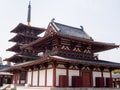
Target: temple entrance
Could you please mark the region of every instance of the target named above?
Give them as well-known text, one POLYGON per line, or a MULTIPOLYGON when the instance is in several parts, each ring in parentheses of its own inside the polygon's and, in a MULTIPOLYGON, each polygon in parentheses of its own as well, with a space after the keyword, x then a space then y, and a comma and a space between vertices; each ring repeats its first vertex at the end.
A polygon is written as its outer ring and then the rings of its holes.
POLYGON ((85 71, 83 71, 82 74, 82 80, 83 78, 82 83, 83 85, 81 86, 86 87, 91 87, 91 72, 85 71))
POLYGON ((26 82, 26 72, 24 71, 23 70, 20 74, 20 84, 25 84, 26 82))

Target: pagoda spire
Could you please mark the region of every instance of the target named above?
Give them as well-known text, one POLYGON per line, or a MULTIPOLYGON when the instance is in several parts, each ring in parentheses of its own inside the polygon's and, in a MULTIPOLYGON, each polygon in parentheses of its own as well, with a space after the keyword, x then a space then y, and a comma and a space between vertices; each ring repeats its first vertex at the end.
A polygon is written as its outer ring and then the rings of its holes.
POLYGON ((31 18, 31 1, 29 1, 28 10, 28 15, 27 20, 28 26, 30 26, 31 18))

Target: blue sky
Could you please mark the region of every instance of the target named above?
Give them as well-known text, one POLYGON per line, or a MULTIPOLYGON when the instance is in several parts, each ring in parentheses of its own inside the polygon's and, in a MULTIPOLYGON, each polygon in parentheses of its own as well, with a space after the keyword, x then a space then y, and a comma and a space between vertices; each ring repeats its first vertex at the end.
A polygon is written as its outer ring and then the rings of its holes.
MULTIPOLYGON (((61 23, 73 26, 79 28, 81 24, 83 26, 85 31, 96 41, 98 41, 110 43, 114 43, 118 45, 120 45, 120 0, 31 0, 32 8, 32 15, 31 24, 32 26, 41 27, 47 28, 48 23, 50 22, 52 18, 55 18, 55 21, 61 23)), ((29 0, 0 0, 0 31, 1 29, 0 38, 1 38, 0 43, 0 56, 3 59, 7 58, 13 55, 14 54, 5 50, 7 49, 14 45, 14 43, 10 42, 7 41, 12 38, 15 34, 9 32, 13 29, 20 23, 28 24, 27 23, 27 13, 29 0)), ((102 59, 110 61, 119 62, 120 64, 120 49, 112 49, 114 50, 110 50, 103 52, 99 53, 99 58, 102 59)))

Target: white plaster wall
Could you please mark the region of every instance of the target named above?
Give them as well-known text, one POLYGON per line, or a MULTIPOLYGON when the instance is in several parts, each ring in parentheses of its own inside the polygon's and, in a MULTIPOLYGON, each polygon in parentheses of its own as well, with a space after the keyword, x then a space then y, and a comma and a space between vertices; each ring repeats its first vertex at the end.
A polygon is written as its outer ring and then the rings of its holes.
POLYGON ((93 71, 93 85, 94 87, 96 82, 95 79, 97 77, 102 77, 101 74, 101 72, 93 71))
POLYGON ((31 85, 31 82, 32 72, 28 72, 27 81, 28 84, 31 85))
POLYGON ((104 82, 106 86, 106 78, 110 78, 110 72, 103 72, 104 82))
POLYGON ((72 76, 79 76, 79 70, 69 70, 69 86, 72 86, 72 76))
POLYGON ((56 67, 65 68, 65 66, 60 64, 56 67))
POLYGON ((39 86, 45 86, 45 70, 40 70, 39 73, 39 86))
POLYGON ((52 86, 53 84, 53 69, 47 69, 47 86, 52 86))
POLYGON ((59 75, 66 75, 66 69, 56 69, 56 86, 59 86, 59 75))
POLYGON ((37 86, 38 84, 38 71, 33 71, 33 80, 32 84, 33 86, 37 86))
POLYGON ((110 72, 103 72, 103 77, 110 77, 110 72))
POLYGON ((51 68, 52 66, 53 65, 48 65, 48 68, 51 68))

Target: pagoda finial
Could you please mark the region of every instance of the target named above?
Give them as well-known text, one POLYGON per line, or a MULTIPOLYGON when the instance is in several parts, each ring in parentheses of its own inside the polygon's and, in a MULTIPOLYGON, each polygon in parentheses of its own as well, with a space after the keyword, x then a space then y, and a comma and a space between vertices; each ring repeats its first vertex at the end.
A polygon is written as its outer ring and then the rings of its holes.
POLYGON ((28 26, 30 26, 31 18, 31 1, 29 1, 28 10, 28 15, 27 20, 28 26))

